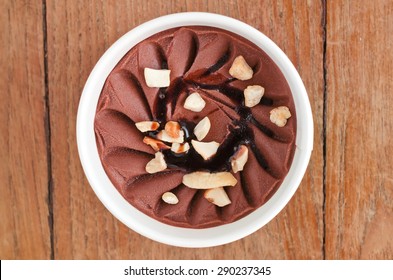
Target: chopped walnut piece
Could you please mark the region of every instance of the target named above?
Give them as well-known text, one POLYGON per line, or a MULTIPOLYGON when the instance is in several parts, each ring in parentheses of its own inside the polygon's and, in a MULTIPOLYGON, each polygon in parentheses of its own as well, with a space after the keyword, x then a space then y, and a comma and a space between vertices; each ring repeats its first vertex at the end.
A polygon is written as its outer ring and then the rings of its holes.
POLYGON ((151 146, 155 151, 170 149, 170 147, 166 145, 166 144, 159 140, 146 136, 143 139, 143 143, 144 143, 151 146))
POLYGON ((179 201, 178 197, 173 193, 171 192, 165 192, 162 196, 162 200, 168 204, 177 204, 179 201))
POLYGON ((264 89, 262 86, 256 85, 253 85, 249 86, 244 90, 245 106, 249 107, 253 107, 257 105, 260 101, 264 94, 264 89))
POLYGON ((141 121, 143 122, 139 122, 135 123, 135 125, 139 131, 144 132, 150 131, 154 131, 158 129, 159 127, 160 126, 158 122, 152 121, 141 121))
POLYGON ((229 70, 229 74, 233 77, 237 79, 242 81, 251 79, 253 75, 253 71, 251 67, 248 65, 243 56, 240 55, 235 58, 231 67, 229 70))
POLYGON ((214 141, 210 142, 201 142, 194 140, 191 141, 193 148, 194 146, 195 151, 199 154, 206 160, 210 159, 211 157, 215 155, 220 144, 214 141))
POLYGON ((196 92, 194 92, 187 97, 184 104, 184 108, 194 112, 201 112, 205 106, 206 104, 206 103, 200 95, 196 92))
POLYGON ((223 172, 213 173, 198 171, 187 174, 183 176, 183 184, 191 188, 198 189, 209 189, 226 186, 232 186, 236 185, 237 181, 235 177, 229 172, 223 172))
POLYGON ((211 123, 209 118, 208 117, 204 117, 195 127, 194 130, 194 134, 197 138, 200 141, 204 139, 208 133, 211 127, 211 123))
POLYGON ((207 189, 204 193, 204 197, 210 202, 220 207, 223 207, 232 203, 223 187, 216 187, 218 188, 207 189))
POLYGON ((157 152, 156 154, 155 152, 155 158, 149 161, 146 166, 146 171, 151 174, 159 172, 165 170, 167 167, 167 165, 164 159, 164 157, 162 153, 161 152, 157 152))
POLYGON ((179 154, 187 152, 190 148, 189 142, 188 144, 187 142, 183 144, 175 143, 173 143, 171 147, 171 151, 173 151, 175 153, 179 154))
POLYGON ((179 123, 174 121, 170 121, 165 124, 165 130, 168 135, 172 138, 178 138, 180 137, 181 127, 179 123))
POLYGON ((148 87, 168 87, 170 84, 170 70, 166 69, 158 69, 144 68, 144 75, 146 83, 148 87))
POLYGON ((288 107, 284 106, 280 106, 270 111, 270 118, 271 122, 275 124, 279 127, 283 127, 286 125, 287 121, 291 116, 291 114, 288 107))
POLYGON ((167 132, 166 130, 162 130, 156 135, 157 139, 158 139, 165 142, 174 143, 183 143, 184 141, 184 131, 182 130, 179 131, 179 137, 175 138, 171 137, 167 132))
POLYGON ((248 149, 245 145, 241 145, 231 159, 232 172, 237 173, 238 171, 242 171, 248 159, 248 149))

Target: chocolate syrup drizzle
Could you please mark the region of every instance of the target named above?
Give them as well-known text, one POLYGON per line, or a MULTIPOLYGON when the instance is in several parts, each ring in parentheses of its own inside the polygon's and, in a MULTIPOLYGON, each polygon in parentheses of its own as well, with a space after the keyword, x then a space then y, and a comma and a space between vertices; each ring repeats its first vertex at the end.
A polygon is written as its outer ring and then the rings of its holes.
MULTIPOLYGON (((249 107, 244 106, 244 92, 228 84, 236 79, 232 78, 228 79, 219 84, 208 84, 195 82, 198 78, 214 74, 218 70, 227 62, 230 56, 229 49, 217 62, 206 70, 189 76, 185 79, 183 76, 177 78, 172 81, 170 86, 166 88, 160 88, 154 111, 156 112, 155 120, 164 126, 167 121, 167 112, 169 103, 173 115, 179 96, 184 92, 189 93, 202 90, 216 91, 226 96, 238 104, 236 107, 231 106, 210 94, 215 101, 230 108, 235 111, 240 118, 238 119, 232 119, 232 123, 229 128, 229 133, 224 141, 220 145, 215 155, 210 160, 204 160, 192 147, 187 153, 177 154, 169 150, 164 150, 163 153, 166 161, 169 167, 182 169, 188 172, 199 171, 204 170, 212 172, 227 171, 231 170, 230 161, 231 157, 240 145, 245 144, 249 146, 254 154, 260 166, 276 179, 277 177, 269 166, 262 153, 255 144, 254 135, 252 131, 248 126, 250 124, 254 125, 267 136, 273 139, 281 142, 286 140, 280 138, 270 129, 255 120, 249 107)), ((185 141, 190 141, 197 138, 192 132, 196 124, 183 120, 176 120, 179 121, 185 134, 185 141)), ((272 106, 274 102, 272 99, 264 97, 260 103, 261 105, 272 106)), ((145 133, 154 139, 157 132, 145 133)), ((166 60, 161 63, 163 67, 167 65, 166 60)))

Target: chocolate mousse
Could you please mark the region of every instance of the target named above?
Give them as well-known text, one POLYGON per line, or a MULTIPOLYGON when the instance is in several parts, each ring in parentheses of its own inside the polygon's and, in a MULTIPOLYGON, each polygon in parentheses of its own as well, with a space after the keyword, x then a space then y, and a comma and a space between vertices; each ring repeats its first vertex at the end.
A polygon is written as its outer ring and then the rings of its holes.
POLYGON ((231 32, 211 27, 193 26, 171 29, 155 34, 133 47, 121 60, 109 75, 101 92, 95 118, 95 132, 99 154, 103 166, 112 183, 128 202, 147 215, 166 224, 189 228, 207 228, 233 222, 248 214, 262 205, 277 191, 289 170, 294 155, 296 132, 296 114, 291 91, 282 73, 266 53, 249 41, 231 32))

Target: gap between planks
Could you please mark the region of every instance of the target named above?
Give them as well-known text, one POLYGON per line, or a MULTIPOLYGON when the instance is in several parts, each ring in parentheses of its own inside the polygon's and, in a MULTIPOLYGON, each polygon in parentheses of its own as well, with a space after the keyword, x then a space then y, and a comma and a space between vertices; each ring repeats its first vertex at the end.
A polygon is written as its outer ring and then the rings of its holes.
POLYGON ((50 235, 50 259, 54 260, 55 257, 54 252, 54 225, 53 202, 53 187, 52 168, 52 164, 51 160, 52 156, 51 151, 51 132, 49 94, 48 66, 47 27, 47 17, 46 0, 42 0, 42 18, 43 38, 44 60, 44 67, 45 101, 45 110, 44 121, 46 144, 47 163, 48 185, 48 194, 47 198, 48 210, 48 223, 50 235))
POLYGON ((327 42, 327 0, 322 0, 322 19, 321 26, 322 24, 323 54, 322 53, 323 61, 323 131, 322 129, 323 137, 323 203, 322 207, 323 221, 323 227, 322 250, 322 257, 325 261, 326 257, 326 186, 327 164, 327 158, 326 160, 327 150, 326 136, 327 130, 327 64, 326 60, 327 42))

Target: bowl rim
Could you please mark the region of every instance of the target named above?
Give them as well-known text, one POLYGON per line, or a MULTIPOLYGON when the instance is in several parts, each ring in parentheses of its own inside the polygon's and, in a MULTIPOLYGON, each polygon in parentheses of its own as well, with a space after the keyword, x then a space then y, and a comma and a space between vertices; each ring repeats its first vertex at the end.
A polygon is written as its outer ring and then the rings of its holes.
POLYGON ((295 67, 284 53, 274 42, 261 32, 248 24, 233 18, 219 14, 200 12, 185 12, 166 15, 148 21, 130 30, 116 41, 107 50, 98 61, 91 72, 83 89, 78 108, 76 130, 78 152, 83 169, 90 185, 99 199, 114 216, 129 228, 150 239, 169 245, 192 248, 212 247, 229 243, 247 236, 261 228, 275 217, 287 204, 299 186, 307 168, 313 147, 313 119, 309 99, 303 83, 295 67), (110 181, 103 168, 99 157, 94 132, 94 117, 99 97, 106 78, 122 57, 137 43, 160 31, 181 26, 193 26, 191 25, 211 26, 231 31, 251 41, 268 54, 280 69, 287 81, 294 99, 297 116, 297 125, 296 148, 292 164, 286 177, 274 195, 263 205, 246 216, 232 223, 205 229, 193 229, 171 226, 158 221, 137 210, 123 198, 110 181))

